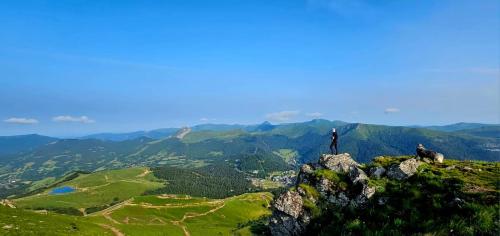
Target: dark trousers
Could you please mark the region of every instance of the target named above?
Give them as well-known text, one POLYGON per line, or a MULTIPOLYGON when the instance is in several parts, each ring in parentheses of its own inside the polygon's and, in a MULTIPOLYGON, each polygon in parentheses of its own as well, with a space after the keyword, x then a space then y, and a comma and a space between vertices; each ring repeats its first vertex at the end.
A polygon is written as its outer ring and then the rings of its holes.
POLYGON ((335 155, 338 155, 337 143, 336 141, 332 141, 330 145, 330 149, 332 156, 334 152, 333 153, 333 148, 335 148, 335 155))

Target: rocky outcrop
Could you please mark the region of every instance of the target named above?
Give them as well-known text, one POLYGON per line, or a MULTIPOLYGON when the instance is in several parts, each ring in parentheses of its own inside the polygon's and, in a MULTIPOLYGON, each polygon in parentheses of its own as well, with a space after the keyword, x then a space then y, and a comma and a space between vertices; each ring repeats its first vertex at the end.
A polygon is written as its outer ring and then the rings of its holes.
POLYGON ((301 166, 296 182, 295 191, 288 191, 280 195, 273 204, 273 213, 269 224, 272 235, 299 235, 304 231, 312 216, 310 210, 306 206, 305 201, 314 204, 321 200, 340 208, 346 207, 350 204, 361 207, 374 195, 375 189, 368 186, 369 177, 360 167, 358 163, 352 159, 350 155, 346 153, 338 155, 322 155, 317 164, 305 164, 301 166), (352 192, 352 189, 338 188, 339 183, 334 182, 339 180, 327 175, 317 175, 317 171, 332 171, 346 177, 352 185, 360 185, 359 192, 352 192), (316 192, 311 195, 311 191, 316 192))
POLYGON ((295 218, 298 218, 302 212, 303 201, 302 198, 299 193, 291 191, 287 191, 287 192, 279 196, 274 203, 274 208, 277 210, 282 212, 295 218))
POLYGON ((277 235, 281 236, 290 235, 299 235, 304 229, 310 218, 307 214, 304 214, 303 204, 303 200, 301 195, 297 192, 293 191, 287 191, 276 199, 273 205, 274 209, 273 214, 270 221, 270 230, 272 235, 277 235))
POLYGON ((273 204, 274 209, 270 223, 270 230, 272 235, 299 235, 303 234, 317 209, 318 206, 328 206, 324 209, 344 211, 342 209, 348 206, 359 209, 367 207, 371 203, 381 205, 385 205, 389 199, 385 196, 381 195, 373 200, 376 195, 376 181, 371 181, 371 178, 375 179, 388 177, 392 179, 403 180, 409 178, 417 172, 417 169, 421 163, 417 159, 413 158, 405 160, 400 163, 385 168, 381 166, 374 166, 368 170, 369 175, 365 173, 364 168, 351 158, 348 153, 337 155, 322 155, 318 163, 312 163, 303 165, 300 169, 294 190, 287 191, 279 196, 273 204))
POLYGON ((406 179, 414 175, 417 171, 417 169, 421 164, 419 161, 414 158, 412 158, 399 163, 401 164, 392 165, 387 172, 387 176, 392 179, 394 179, 401 180, 406 179))
POLYGON ((349 172, 350 169, 354 167, 359 167, 360 165, 355 161, 351 158, 350 154, 346 153, 342 154, 336 155, 331 155, 325 154, 320 157, 319 164, 325 168, 329 169, 336 172, 345 173, 349 172))

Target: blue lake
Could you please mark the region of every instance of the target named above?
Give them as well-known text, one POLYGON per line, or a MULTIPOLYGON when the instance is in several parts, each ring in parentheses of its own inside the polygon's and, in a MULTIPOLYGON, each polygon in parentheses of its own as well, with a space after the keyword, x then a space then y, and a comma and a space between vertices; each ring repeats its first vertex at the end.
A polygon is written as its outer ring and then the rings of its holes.
POLYGON ((64 186, 62 187, 56 188, 51 191, 50 194, 61 194, 70 193, 75 191, 75 189, 69 186, 64 186))

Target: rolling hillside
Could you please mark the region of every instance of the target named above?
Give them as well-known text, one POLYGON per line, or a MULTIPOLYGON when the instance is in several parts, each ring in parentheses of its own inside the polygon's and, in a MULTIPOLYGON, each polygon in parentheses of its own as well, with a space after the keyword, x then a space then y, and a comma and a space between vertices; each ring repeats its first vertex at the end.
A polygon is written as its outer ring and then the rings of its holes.
MULTIPOLYGON (((211 235, 251 235, 251 227, 253 222, 269 215, 270 211, 269 206, 273 196, 269 193, 249 193, 226 198, 214 199, 203 197, 193 197, 189 195, 168 194, 144 195, 144 193, 172 183, 175 173, 163 173, 166 180, 157 179, 149 168, 130 168, 121 170, 102 171, 86 174, 81 173, 66 181, 60 181, 55 184, 36 190, 24 197, 2 201, 0 207, 0 235, 112 235, 157 235, 161 232, 170 235, 207 235, 207 231, 211 235), (72 188, 70 192, 59 192, 60 189, 72 188)), ((192 184, 204 185, 207 181, 200 181, 192 184)))
POLYGON ((0 155, 0 189, 4 189, 2 196, 12 192, 21 192, 33 182, 48 178, 58 178, 73 171, 84 171, 91 172, 100 170, 125 168, 135 166, 148 166, 153 167, 165 165, 182 168, 200 168, 208 166, 226 166, 244 172, 247 177, 265 178, 275 171, 283 171, 297 168, 297 164, 315 161, 320 153, 329 152, 328 148, 330 140, 329 134, 331 127, 337 127, 340 136, 339 151, 351 153, 354 159, 360 162, 369 162, 372 158, 382 155, 414 155, 416 144, 421 143, 431 149, 442 153, 448 158, 463 160, 473 159, 478 160, 499 161, 500 139, 496 138, 498 126, 491 126, 448 132, 418 128, 349 123, 338 121, 314 120, 308 122, 277 125, 266 123, 251 126, 229 125, 206 125, 194 127, 180 139, 175 137, 156 139, 143 137, 121 141, 106 141, 95 139, 60 139, 33 149, 29 148, 19 154, 0 155), (282 153, 293 153, 292 157, 282 153))

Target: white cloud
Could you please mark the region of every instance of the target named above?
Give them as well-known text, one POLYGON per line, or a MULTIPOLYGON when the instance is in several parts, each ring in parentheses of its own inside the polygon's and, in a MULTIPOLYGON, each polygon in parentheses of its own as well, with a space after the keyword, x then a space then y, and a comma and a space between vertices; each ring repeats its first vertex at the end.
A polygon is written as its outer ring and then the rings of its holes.
POLYGON ((385 114, 394 113, 400 112, 400 109, 396 108, 386 108, 384 111, 385 114))
POLYGON ((38 120, 31 118, 19 118, 13 117, 11 118, 5 119, 4 122, 14 124, 35 124, 39 123, 38 120))
POLYGON ((266 119, 277 122, 282 122, 289 121, 301 113, 298 111, 280 111, 282 112, 270 113, 266 115, 266 119))
POLYGON ((205 118, 200 118, 200 121, 203 122, 207 122, 211 119, 205 118))
POLYGON ((323 114, 319 112, 313 112, 311 113, 306 113, 305 115, 309 117, 315 118, 319 118, 323 116, 323 114))
POLYGON ((86 124, 91 123, 95 123, 95 120, 93 120, 87 117, 87 116, 74 117, 72 116, 66 115, 64 116, 59 116, 53 117, 53 119, 52 120, 56 122, 71 122, 84 123, 86 124))

